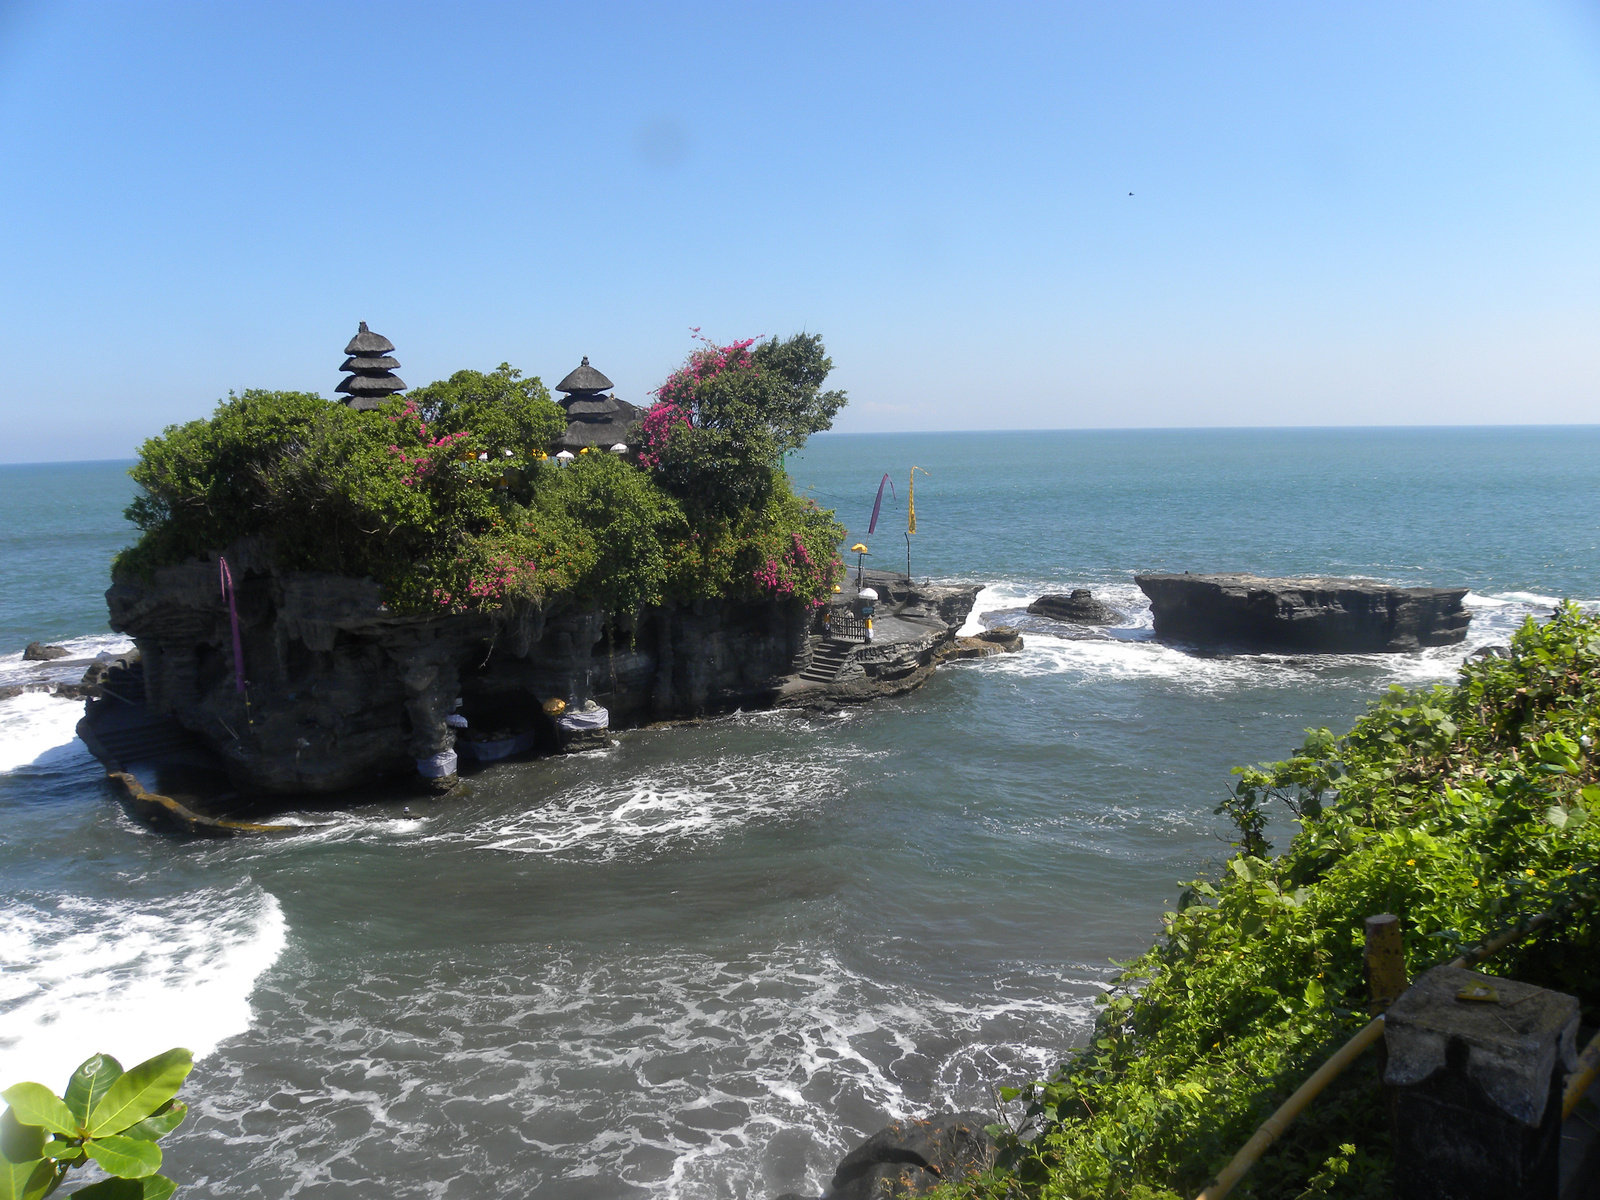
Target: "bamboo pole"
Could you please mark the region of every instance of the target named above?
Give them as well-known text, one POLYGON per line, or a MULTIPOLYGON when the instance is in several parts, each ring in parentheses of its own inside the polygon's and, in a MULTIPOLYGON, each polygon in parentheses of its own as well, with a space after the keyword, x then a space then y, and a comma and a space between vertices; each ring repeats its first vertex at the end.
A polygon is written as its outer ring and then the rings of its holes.
POLYGON ((1577 1068, 1569 1077, 1563 1093, 1562 1110, 1563 1121, 1570 1116, 1591 1086, 1600 1070, 1600 1033, 1588 1044, 1579 1056, 1577 1068))
POLYGON ((1197 1200, 1220 1200, 1230 1192, 1266 1150, 1321 1091, 1382 1036, 1385 1021, 1381 1015, 1372 1020, 1331 1057, 1267 1119, 1207 1188, 1198 1195, 1197 1200))

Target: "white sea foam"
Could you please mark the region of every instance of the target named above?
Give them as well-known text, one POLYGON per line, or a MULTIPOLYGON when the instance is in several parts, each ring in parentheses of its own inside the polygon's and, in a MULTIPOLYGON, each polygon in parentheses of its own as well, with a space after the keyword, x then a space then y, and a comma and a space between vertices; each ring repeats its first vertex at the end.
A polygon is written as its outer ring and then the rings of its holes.
POLYGON ((11 772, 28 766, 53 767, 70 760, 88 757, 88 753, 76 736, 76 725, 84 713, 83 702, 60 699, 44 693, 26 693, 0 702, 0 772, 11 772))
POLYGON ((45 680, 56 681, 76 681, 83 673, 83 659, 110 658, 132 649, 133 643, 127 637, 117 634, 98 634, 62 640, 54 644, 64 647, 68 652, 68 658, 43 662, 24 661, 21 651, 0 655, 0 686, 45 680), (75 665, 63 666, 64 662, 75 665))
POLYGON ((492 1172, 502 1191, 528 1195, 561 1179, 603 1178, 674 1200, 718 1196, 758 1198, 789 1188, 818 1195, 840 1154, 886 1118, 989 1105, 989 1085, 1042 1077, 1088 1032, 1109 969, 1006 964, 988 990, 960 1003, 912 981, 890 982, 882 971, 859 972, 827 948, 781 944, 763 951, 719 957, 676 949, 579 962, 560 954, 506 964, 490 986, 463 982, 451 967, 436 977, 381 970, 332 995, 284 992, 273 1004, 294 1013, 285 1030, 312 1028, 307 1054, 323 1065, 313 1083, 281 1078, 242 1084, 245 1094, 207 1108, 208 1134, 232 1148, 258 1134, 249 1173, 256 1186, 286 1194, 328 1179, 336 1158, 356 1194, 376 1195, 384 1162, 425 1156, 435 1182, 492 1172), (295 1115, 263 1139, 251 1121, 264 1083, 295 1115), (517 1130, 512 1140, 472 1137, 487 1110, 517 1130), (435 1061, 418 1060, 417 1035, 448 1030, 435 1061), (360 1163, 375 1177, 351 1180, 348 1165, 360 1163))
POLYGON ((826 801, 846 769, 842 759, 862 752, 842 749, 823 762, 810 755, 772 755, 754 763, 748 756, 695 761, 690 769, 664 768, 618 781, 580 782, 537 807, 507 816, 503 814, 466 831, 436 834, 440 840, 462 840, 489 850, 603 860, 642 853, 653 853, 684 842, 722 837, 744 826, 788 821, 826 801))
POLYGON ((277 899, 245 880, 228 891, 205 889, 174 898, 141 902, 8 898, 0 908, 0 1005, 0 1082, 36 1080, 60 1090, 74 1066, 94 1052, 107 1052, 128 1066, 174 1046, 184 1046, 203 1057, 223 1039, 247 1029, 252 1019, 249 997, 258 977, 278 958, 286 943, 286 925, 277 899))

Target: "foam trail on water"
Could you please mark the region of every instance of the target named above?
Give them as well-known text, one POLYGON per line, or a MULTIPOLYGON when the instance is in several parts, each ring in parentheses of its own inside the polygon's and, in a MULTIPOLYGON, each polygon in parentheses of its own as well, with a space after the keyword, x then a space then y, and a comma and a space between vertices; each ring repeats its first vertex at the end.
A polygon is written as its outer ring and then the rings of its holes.
MULTIPOLYGON (((53 751, 76 743, 76 724, 83 717, 84 707, 81 701, 67 700, 36 692, 23 694, 0 702, 0 773, 12 771, 40 761, 53 751)), ((87 757, 87 750, 77 743, 77 751, 87 757)))
POLYGON ((248 1029, 252 1019, 249 998, 258 977, 279 957, 286 943, 286 923, 276 898, 247 880, 227 890, 210 889, 141 904, 36 896, 0 902, 0 961, 8 965, 0 977, 0 1086, 31 1079, 59 1090, 77 1064, 95 1052, 111 1053, 126 1067, 177 1045, 204 1057, 223 1039, 248 1029))

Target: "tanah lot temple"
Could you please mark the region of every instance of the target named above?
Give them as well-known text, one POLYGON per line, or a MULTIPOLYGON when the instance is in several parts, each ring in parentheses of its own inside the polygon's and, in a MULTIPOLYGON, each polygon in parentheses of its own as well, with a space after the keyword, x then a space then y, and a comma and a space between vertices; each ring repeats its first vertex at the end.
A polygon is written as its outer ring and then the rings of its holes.
MULTIPOLYGON (((644 415, 642 409, 611 394, 614 383, 591 365, 586 355, 579 366, 566 375, 557 386, 558 402, 568 413, 568 428, 547 448, 552 455, 575 455, 590 449, 622 453, 634 448, 634 427, 644 415)), ((386 338, 369 330, 364 320, 347 346, 341 370, 348 373, 335 390, 347 396, 347 406, 360 410, 376 409, 391 396, 403 391, 407 386, 394 372, 401 364, 392 356, 395 346, 386 338)))

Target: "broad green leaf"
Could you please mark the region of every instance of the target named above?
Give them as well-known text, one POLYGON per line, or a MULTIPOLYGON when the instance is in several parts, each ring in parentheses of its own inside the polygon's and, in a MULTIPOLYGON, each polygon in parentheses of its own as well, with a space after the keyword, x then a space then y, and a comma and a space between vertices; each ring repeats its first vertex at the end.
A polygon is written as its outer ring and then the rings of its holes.
POLYGON ((1548 823, 1559 829, 1564 828, 1568 823, 1568 812, 1558 804, 1547 807, 1545 816, 1548 823))
POLYGON ((46 1140, 45 1132, 40 1126, 23 1124, 17 1117, 14 1111, 8 1108, 0 1116, 0 1157, 13 1164, 32 1162, 42 1157, 42 1148, 46 1140))
POLYGON ((79 1142, 59 1139, 52 1139, 43 1146, 41 1152, 42 1156, 60 1161, 67 1162, 77 1161, 83 1157, 83 1148, 79 1142))
POLYGON ((19 1120, 24 1124, 41 1126, 46 1129, 70 1137, 79 1136, 79 1127, 71 1112, 61 1100, 44 1085, 25 1081, 0 1092, 0 1096, 9 1104, 19 1120))
POLYGON ((151 1175, 159 1169, 162 1159, 162 1150, 153 1142, 139 1140, 118 1135, 109 1135, 103 1138, 92 1139, 84 1144, 85 1151, 108 1173, 125 1178, 136 1179, 151 1175))
POLYGON ((1600 785, 1588 785, 1581 789, 1580 795, 1585 802, 1591 804, 1600 804, 1600 785))
POLYGON ((89 1200, 167 1200, 176 1189, 175 1181, 160 1175, 152 1175, 140 1179, 118 1178, 107 1179, 72 1193, 72 1197, 85 1197, 89 1200))
POLYGON ((1308 981, 1304 993, 1304 997, 1308 1006, 1315 1008, 1322 1007, 1324 1002, 1324 986, 1318 978, 1313 978, 1308 981))
POLYGON ((117 1079, 92 1111, 88 1128, 91 1135, 96 1137, 121 1131, 151 1115, 175 1095, 193 1066, 192 1052, 181 1048, 167 1051, 133 1067, 117 1079))
POLYGON ((134 1139, 154 1141, 176 1129, 186 1117, 187 1105, 181 1102, 173 1101, 155 1113, 125 1130, 124 1135, 134 1139))
POLYGON ((999 1097, 1002 1102, 1009 1102, 1016 1099, 1021 1093, 1021 1089, 1015 1087, 1005 1086, 998 1089, 998 1093, 999 1097))
POLYGON ((123 1072, 122 1066, 113 1056, 97 1054, 80 1065, 70 1079, 63 1099, 79 1125, 86 1124, 90 1113, 112 1084, 123 1072))
POLYGON ((8 1161, 0 1163, 0 1200, 39 1200, 50 1191, 57 1178, 57 1168, 55 1162, 41 1158, 33 1161, 17 1164, 8 1161))

